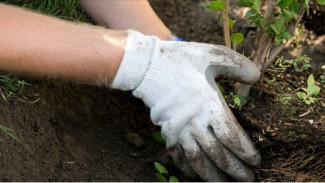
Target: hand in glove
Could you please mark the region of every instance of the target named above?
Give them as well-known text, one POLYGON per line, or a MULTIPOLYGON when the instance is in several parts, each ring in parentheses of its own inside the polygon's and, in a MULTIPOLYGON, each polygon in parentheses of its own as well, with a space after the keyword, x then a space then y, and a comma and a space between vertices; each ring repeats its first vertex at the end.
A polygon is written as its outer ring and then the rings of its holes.
POLYGON ((239 181, 254 181, 254 174, 248 166, 257 166, 260 162, 260 156, 230 110, 214 81, 215 76, 222 75, 243 83, 252 84, 259 79, 259 72, 255 65, 245 57, 223 46, 190 42, 162 41, 155 37, 145 36, 137 32, 129 31, 125 53, 117 74, 112 84, 113 88, 125 90, 133 90, 133 94, 144 101, 151 110, 151 118, 154 123, 161 126, 163 135, 167 142, 167 148, 175 163, 178 167, 190 176, 198 175, 206 181, 226 181, 228 176, 239 181))

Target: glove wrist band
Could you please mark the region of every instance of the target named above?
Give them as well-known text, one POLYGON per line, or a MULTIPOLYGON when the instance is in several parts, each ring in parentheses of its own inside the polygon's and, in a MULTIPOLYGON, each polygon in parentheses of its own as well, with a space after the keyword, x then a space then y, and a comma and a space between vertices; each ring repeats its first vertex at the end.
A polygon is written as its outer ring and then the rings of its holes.
POLYGON ((126 91, 136 89, 143 79, 146 72, 149 67, 151 60, 152 55, 152 51, 154 47, 158 40, 158 38, 151 36, 145 36, 137 31, 128 30, 128 36, 124 55, 121 63, 117 73, 112 83, 111 88, 118 89, 126 91))

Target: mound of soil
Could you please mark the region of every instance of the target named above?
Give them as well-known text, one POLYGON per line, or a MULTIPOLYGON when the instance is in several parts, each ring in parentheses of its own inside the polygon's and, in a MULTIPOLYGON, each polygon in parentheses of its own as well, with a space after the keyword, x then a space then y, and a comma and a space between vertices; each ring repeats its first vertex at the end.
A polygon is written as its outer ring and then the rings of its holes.
MULTIPOLYGON (((199 181, 188 178, 174 166, 167 154, 163 145, 153 140, 150 134, 160 130, 150 122, 148 110, 141 101, 134 98, 129 92, 113 91, 105 88, 75 84, 59 80, 34 80, 26 79, 29 84, 16 97, 0 101, 0 124, 11 129, 13 134, 21 141, 17 141, 0 131, 0 181, 156 181, 154 165, 154 161, 158 161, 166 166, 168 170, 182 181, 199 181)), ((269 71, 260 82, 253 89, 248 105, 240 109, 236 108, 233 111, 243 126, 255 142, 263 158, 262 165, 255 170, 258 181, 325 181, 325 139, 324 126, 325 118, 324 105, 320 101, 317 105, 307 106, 295 98, 295 90, 300 87, 305 87, 308 74, 297 73, 291 70, 287 72, 280 72, 269 71)), ((192 0, 181 1, 171 0, 150 0, 151 4, 161 18, 174 33, 188 41, 208 42, 223 45, 222 30, 218 17, 218 13, 207 10, 204 1, 192 0)), ((231 81, 224 81, 224 85, 231 86, 231 81)), ((318 77, 319 73, 310 70, 318 77)), ((319 98, 325 97, 323 92, 319 98)))

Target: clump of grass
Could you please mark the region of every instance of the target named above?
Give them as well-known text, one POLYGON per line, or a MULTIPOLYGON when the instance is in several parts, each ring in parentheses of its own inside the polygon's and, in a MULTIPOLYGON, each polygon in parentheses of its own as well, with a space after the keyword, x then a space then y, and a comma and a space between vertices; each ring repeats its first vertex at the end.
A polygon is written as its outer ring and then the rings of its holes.
POLYGON ((21 80, 16 77, 11 75, 12 74, 3 73, 5 72, 0 72, 0 93, 1 97, 5 100, 9 97, 13 96, 14 95, 18 92, 22 90, 24 85, 26 84, 24 80, 21 80))
MULTIPOLYGON (((18 92, 22 90, 24 85, 26 84, 24 80, 21 80, 16 77, 6 73, 2 72, 0 72, 0 94, 2 98, 2 99, 6 100, 6 99, 11 97, 17 93, 18 92)), ((12 130, 0 124, 0 130, 18 142, 20 142, 18 138, 11 133, 12 130)))
POLYGON ((3 3, 11 4, 33 10, 44 14, 53 16, 64 19, 73 21, 86 22, 91 22, 91 18, 82 10, 77 0, 0 0, 0 2, 5 2, 3 3))
MULTIPOLYGON (((0 0, 1 3, 11 4, 17 6, 33 10, 34 11, 59 18, 76 22, 84 22, 93 23, 91 19, 81 8, 77 0, 0 0)), ((10 97, 20 92, 23 88, 26 83, 22 80, 21 80, 16 77, 6 73, 0 71, 0 93, 1 97, 5 100, 10 97)), ((14 136, 11 132, 12 130, 0 124, 0 132, 2 131, 13 139, 19 142, 18 138, 14 136)))

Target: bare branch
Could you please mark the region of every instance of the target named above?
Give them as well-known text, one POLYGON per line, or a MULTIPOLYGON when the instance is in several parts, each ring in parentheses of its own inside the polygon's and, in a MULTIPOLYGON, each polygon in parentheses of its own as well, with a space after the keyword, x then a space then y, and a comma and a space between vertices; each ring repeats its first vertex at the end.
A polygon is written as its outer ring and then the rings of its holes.
POLYGON ((251 57, 253 58, 253 62, 257 65, 260 65, 263 60, 259 60, 261 48, 265 38, 267 26, 270 24, 273 19, 274 15, 273 17, 274 8, 275 4, 273 0, 267 0, 267 7, 265 12, 263 16, 266 20, 266 24, 265 24, 264 28, 259 28, 258 30, 256 39, 254 45, 254 51, 252 51, 252 53, 251 57))
POLYGON ((272 44, 273 40, 273 36, 268 36, 261 48, 259 58, 260 62, 259 60, 259 65, 257 65, 260 71, 262 70, 265 64, 267 58, 266 57, 267 53, 270 51, 272 44))
POLYGON ((266 19, 266 25, 268 25, 272 22, 274 15, 273 11, 274 12, 275 1, 273 0, 268 0, 267 4, 267 8, 265 12, 264 16, 266 19))
POLYGON ((225 0, 226 5, 226 9, 223 11, 222 12, 223 27, 223 31, 225 44, 227 47, 231 49, 231 41, 230 37, 229 22, 229 16, 228 18, 229 10, 229 0, 225 0))
POLYGON ((269 65, 273 63, 277 55, 279 55, 283 49, 285 45, 286 44, 281 43, 283 44, 281 44, 277 46, 272 48, 272 51, 271 49, 268 59, 267 57, 264 65, 262 69, 262 71, 265 71, 269 66, 269 65))

